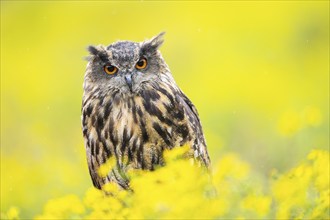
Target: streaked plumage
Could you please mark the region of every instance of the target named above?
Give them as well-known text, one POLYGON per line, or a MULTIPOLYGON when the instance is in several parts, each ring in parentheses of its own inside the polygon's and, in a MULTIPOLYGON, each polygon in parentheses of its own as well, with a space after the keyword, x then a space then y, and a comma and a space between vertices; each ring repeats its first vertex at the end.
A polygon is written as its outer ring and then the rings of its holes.
POLYGON ((82 109, 82 123, 89 170, 94 186, 101 189, 106 182, 116 182, 121 188, 129 189, 129 182, 125 175, 127 169, 140 169, 153 170, 156 165, 164 165, 162 153, 165 149, 169 149, 187 144, 191 147, 191 157, 194 157, 208 168, 210 162, 200 121, 197 111, 193 104, 183 93, 176 84, 167 65, 158 50, 163 41, 163 33, 151 39, 140 43, 125 41, 115 42, 107 47, 101 46, 89 47, 90 55, 84 81, 84 89, 82 109), (100 177, 97 171, 100 165, 113 156, 117 163, 117 168, 112 170, 106 177, 100 177), (147 64, 145 68, 141 69, 143 63, 145 58, 147 64), (114 71, 114 74, 106 74, 114 71))

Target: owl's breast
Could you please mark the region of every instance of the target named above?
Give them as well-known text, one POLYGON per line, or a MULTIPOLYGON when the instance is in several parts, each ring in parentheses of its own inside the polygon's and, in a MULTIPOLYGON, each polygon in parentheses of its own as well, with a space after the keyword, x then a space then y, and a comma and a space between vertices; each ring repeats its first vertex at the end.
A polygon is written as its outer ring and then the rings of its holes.
POLYGON ((162 151, 167 148, 169 149, 181 145, 192 140, 189 124, 185 115, 184 109, 175 103, 175 98, 170 91, 159 89, 161 90, 146 90, 134 95, 123 95, 117 94, 100 98, 91 98, 83 103, 83 131, 88 152, 95 157, 99 164, 104 163, 109 157, 114 156, 120 165, 125 166, 129 166, 134 168, 153 169, 154 165, 163 164, 162 151))

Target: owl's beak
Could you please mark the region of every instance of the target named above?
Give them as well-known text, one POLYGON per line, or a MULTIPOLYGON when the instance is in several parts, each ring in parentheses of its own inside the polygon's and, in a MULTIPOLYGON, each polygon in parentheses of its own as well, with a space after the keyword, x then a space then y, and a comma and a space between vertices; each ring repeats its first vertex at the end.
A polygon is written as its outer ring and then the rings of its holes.
POLYGON ((130 74, 125 76, 125 80, 131 92, 132 92, 132 79, 130 74))

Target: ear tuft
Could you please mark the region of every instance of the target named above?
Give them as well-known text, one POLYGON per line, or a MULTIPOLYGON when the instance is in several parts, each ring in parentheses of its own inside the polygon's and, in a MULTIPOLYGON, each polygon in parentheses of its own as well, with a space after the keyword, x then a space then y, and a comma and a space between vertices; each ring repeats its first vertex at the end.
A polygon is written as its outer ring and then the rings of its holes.
POLYGON ((103 62, 108 62, 108 56, 106 52, 103 48, 102 46, 97 46, 97 47, 89 45, 87 49, 90 53, 92 57, 96 57, 100 58, 103 62))
POLYGON ((87 50, 89 51, 91 55, 95 55, 95 56, 99 54, 99 50, 96 50, 98 49, 94 46, 90 45, 91 46, 88 46, 87 50))
POLYGON ((163 37, 165 34, 165 32, 161 32, 161 33, 154 37, 149 41, 150 45, 156 49, 157 49, 162 45, 164 41, 163 37))
POLYGON ((143 42, 142 43, 141 49, 143 53, 151 53, 156 52, 159 47, 161 46, 164 41, 163 37, 165 34, 165 32, 161 32, 161 33, 149 40, 147 40, 143 42))

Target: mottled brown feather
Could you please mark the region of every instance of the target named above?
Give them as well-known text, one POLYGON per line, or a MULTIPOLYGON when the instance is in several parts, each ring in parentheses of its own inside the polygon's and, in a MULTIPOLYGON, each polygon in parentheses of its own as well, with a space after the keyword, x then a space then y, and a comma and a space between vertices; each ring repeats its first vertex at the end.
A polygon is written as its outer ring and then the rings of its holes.
POLYGON ((100 189, 106 182, 114 182, 124 189, 129 189, 129 182, 125 174, 128 169, 139 169, 152 170, 159 165, 164 165, 163 150, 186 145, 191 146, 191 155, 205 166, 209 168, 210 162, 200 120, 196 108, 183 92, 177 86, 165 62, 157 49, 162 42, 157 36, 151 40, 140 43, 121 41, 106 47, 93 47, 92 56, 87 67, 84 84, 84 92, 82 108, 82 127, 85 144, 89 170, 94 186, 100 189), (106 177, 98 176, 98 168, 110 158, 115 158, 116 167, 112 169, 106 177), (109 76, 102 72, 102 67, 105 63, 105 54, 107 55, 106 60, 117 65, 119 71, 117 76, 109 76), (134 70, 135 64, 141 55, 149 61, 148 66, 144 72, 134 70), (123 80, 126 75, 131 73, 133 84, 132 88, 128 89, 123 80), (98 55, 102 53, 102 59, 98 55))

